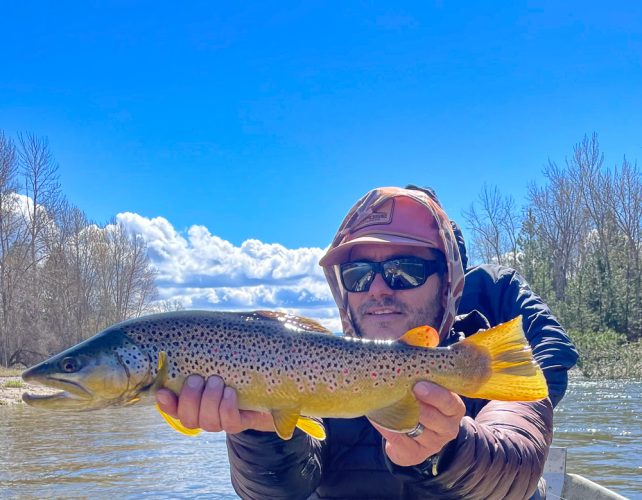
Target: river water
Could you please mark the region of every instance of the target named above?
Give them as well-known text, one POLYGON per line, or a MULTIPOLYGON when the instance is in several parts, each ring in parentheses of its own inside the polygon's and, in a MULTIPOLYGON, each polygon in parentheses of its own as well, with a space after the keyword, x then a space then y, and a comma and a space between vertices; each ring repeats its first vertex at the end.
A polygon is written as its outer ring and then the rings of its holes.
MULTIPOLYGON (((19 405, 11 407, 0 407, 0 498, 204 498, 237 498, 230 484, 224 435, 204 433, 194 439, 177 434, 167 426, 151 407, 135 407, 74 414, 46 412, 19 405)), ((630 498, 642 498, 642 382, 594 381, 576 379, 571 381, 567 395, 556 411, 554 445, 569 447, 567 471, 581 474, 630 498)))

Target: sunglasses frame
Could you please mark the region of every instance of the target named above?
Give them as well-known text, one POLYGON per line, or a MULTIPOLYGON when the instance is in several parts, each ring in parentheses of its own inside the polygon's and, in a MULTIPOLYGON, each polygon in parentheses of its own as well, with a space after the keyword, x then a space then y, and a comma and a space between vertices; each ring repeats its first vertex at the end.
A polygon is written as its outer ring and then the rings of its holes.
POLYGON ((436 273, 443 273, 448 269, 443 258, 429 259, 424 259, 418 256, 406 255, 395 256, 381 261, 356 260, 340 264, 340 279, 344 290, 350 293, 364 293, 369 291, 371 285, 377 274, 381 275, 388 288, 395 291, 408 290, 417 288, 423 285, 428 279, 432 275, 436 273), (424 272, 423 278, 419 284, 401 288, 393 286, 394 281, 391 280, 395 277, 389 278, 386 277, 384 266, 390 261, 409 260, 422 263, 424 272), (345 285, 344 272, 345 268, 351 264, 366 264, 370 266, 369 272, 373 273, 363 290, 351 290, 345 285))

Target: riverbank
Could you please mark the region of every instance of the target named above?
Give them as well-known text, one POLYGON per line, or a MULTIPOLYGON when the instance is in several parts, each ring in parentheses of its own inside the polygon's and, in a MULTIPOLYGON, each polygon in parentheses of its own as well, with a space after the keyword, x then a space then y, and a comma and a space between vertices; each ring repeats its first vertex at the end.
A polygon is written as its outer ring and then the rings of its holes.
POLYGON ((9 406, 19 404, 23 404, 22 395, 25 392, 38 395, 46 395, 58 392, 58 390, 37 385, 29 384, 24 382, 19 375, 0 375, 0 406, 9 406))

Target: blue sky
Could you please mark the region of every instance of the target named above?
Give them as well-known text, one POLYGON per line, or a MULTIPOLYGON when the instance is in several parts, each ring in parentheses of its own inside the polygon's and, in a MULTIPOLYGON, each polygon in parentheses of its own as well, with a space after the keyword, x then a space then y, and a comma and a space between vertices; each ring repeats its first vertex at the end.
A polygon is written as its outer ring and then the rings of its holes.
POLYGON ((325 247, 350 205, 370 188, 381 185, 426 184, 435 187, 451 217, 458 219, 486 182, 522 202, 529 181, 539 181, 540 170, 549 158, 561 163, 584 134, 597 132, 609 166, 642 155, 642 2, 389 2, 136 2, 93 2, 3 2, 0 24, 0 128, 13 137, 21 130, 47 137, 59 165, 62 188, 68 199, 99 223, 126 211, 148 219, 161 217, 186 238, 190 226, 200 226, 237 248, 250 239, 291 249, 325 247))

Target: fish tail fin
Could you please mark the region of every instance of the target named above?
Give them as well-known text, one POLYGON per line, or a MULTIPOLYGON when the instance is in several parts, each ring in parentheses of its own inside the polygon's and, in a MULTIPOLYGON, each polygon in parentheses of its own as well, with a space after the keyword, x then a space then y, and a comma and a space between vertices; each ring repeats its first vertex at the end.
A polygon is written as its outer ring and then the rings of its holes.
POLYGON ((489 358, 488 378, 471 394, 464 394, 469 397, 493 400, 514 401, 536 401, 548 397, 548 388, 542 370, 532 355, 531 349, 523 332, 521 315, 514 319, 485 331, 479 332, 465 339, 462 344, 479 349, 489 358))

